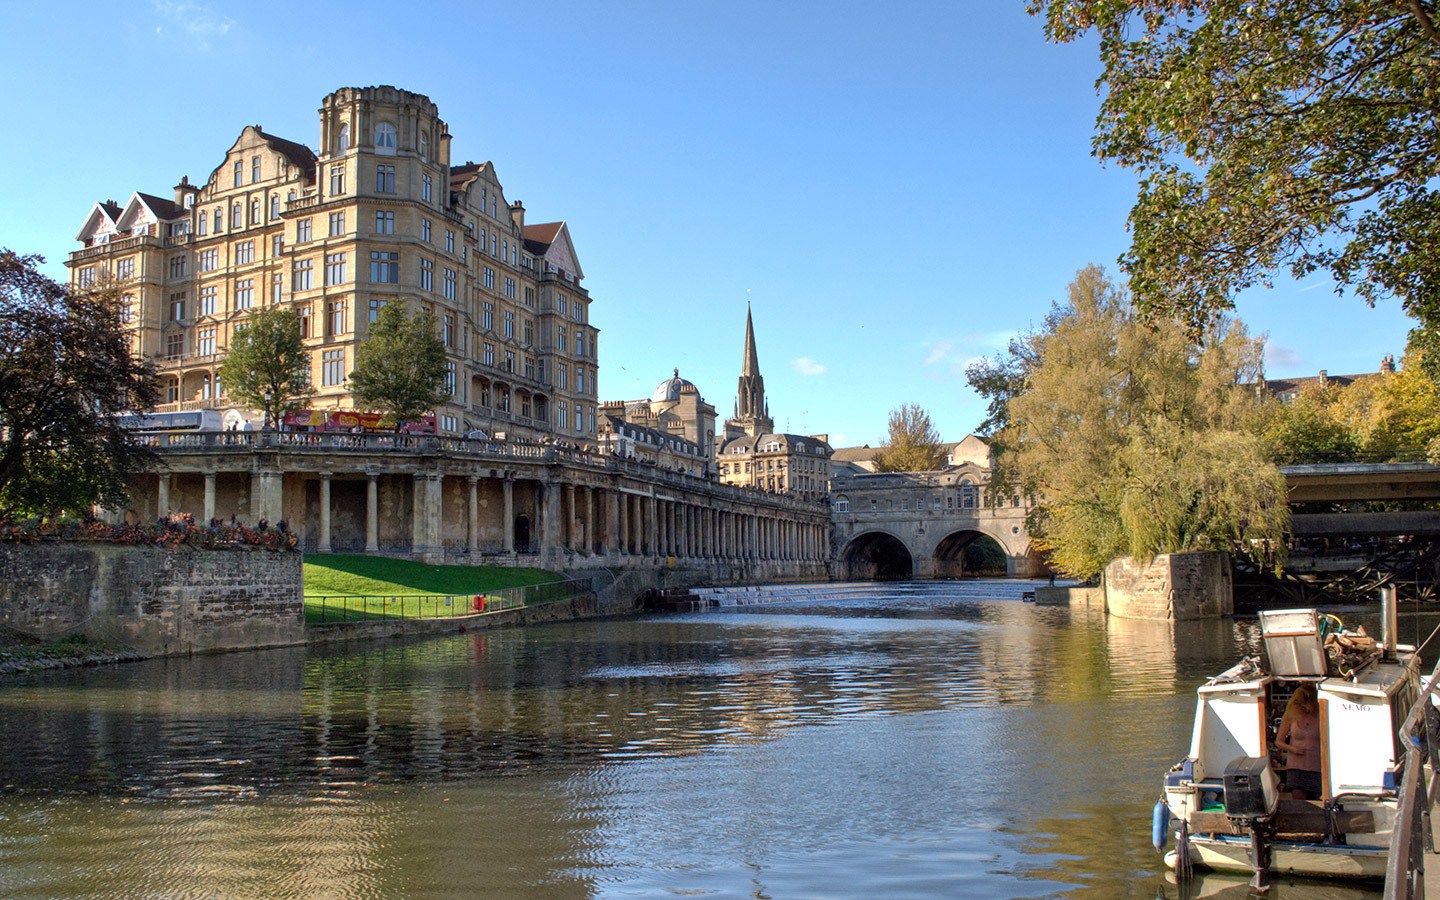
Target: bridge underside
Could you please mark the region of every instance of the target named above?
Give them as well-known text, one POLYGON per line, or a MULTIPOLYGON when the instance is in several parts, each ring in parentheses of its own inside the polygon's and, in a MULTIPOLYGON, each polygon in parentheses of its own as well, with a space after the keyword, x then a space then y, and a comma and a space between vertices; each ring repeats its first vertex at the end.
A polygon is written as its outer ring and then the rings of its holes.
POLYGON ((844 550, 843 561, 846 580, 908 580, 914 576, 914 561, 909 551, 901 541, 893 536, 882 532, 871 532, 857 536, 844 550))
POLYGON ((995 540, 977 531, 959 531, 947 536, 937 545, 933 556, 934 578, 957 578, 965 576, 1002 576, 1013 570, 1013 565, 1008 565, 1006 552, 995 540))

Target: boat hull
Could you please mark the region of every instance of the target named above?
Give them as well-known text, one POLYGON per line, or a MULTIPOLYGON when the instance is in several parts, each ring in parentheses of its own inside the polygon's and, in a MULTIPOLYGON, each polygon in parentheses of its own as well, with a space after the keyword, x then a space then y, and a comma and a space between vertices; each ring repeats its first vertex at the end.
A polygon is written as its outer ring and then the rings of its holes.
MULTIPOLYGON (((1388 852, 1384 848, 1275 841, 1270 843, 1271 855, 1270 871, 1308 877, 1334 878, 1384 879, 1388 852)), ((1252 873, 1249 837, 1200 837, 1190 836, 1190 858, 1194 865, 1220 871, 1252 873)), ((1172 850, 1165 855, 1165 865, 1174 870, 1178 857, 1177 851, 1172 850)))

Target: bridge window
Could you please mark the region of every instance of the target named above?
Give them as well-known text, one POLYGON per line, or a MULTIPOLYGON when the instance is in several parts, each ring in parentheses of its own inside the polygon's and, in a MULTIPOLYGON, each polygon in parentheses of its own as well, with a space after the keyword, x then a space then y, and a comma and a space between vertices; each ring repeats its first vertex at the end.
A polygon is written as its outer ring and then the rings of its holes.
POLYGON ((973 485, 965 484, 961 488, 961 504, 963 508, 970 509, 974 508, 976 504, 976 489, 973 485))
POLYGON ((908 498, 902 498, 900 507, 902 511, 908 511, 910 507, 910 502, 908 498))
POLYGON ((836 499, 835 504, 835 510, 838 512, 849 512, 850 508, 850 502, 847 497, 841 496, 836 499))

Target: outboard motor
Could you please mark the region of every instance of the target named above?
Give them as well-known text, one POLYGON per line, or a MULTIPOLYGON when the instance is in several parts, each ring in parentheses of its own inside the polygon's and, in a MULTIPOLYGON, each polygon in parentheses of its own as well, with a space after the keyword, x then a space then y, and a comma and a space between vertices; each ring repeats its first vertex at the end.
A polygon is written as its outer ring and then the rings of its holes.
POLYGON ((1266 758, 1237 757, 1228 764, 1223 773, 1225 814, 1239 827, 1249 828, 1251 838, 1251 863, 1255 873, 1250 885, 1255 892, 1269 891, 1270 838, 1279 801, 1279 781, 1266 758))

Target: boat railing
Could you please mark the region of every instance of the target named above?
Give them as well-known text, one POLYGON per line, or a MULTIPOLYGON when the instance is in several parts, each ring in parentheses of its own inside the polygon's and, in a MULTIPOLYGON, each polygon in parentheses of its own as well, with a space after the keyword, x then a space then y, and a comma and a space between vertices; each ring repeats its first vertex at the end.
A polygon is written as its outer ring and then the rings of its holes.
POLYGON ((1430 812, 1436 801, 1440 780, 1434 776, 1440 769, 1440 731, 1431 731, 1433 703, 1440 667, 1439 663, 1413 706, 1398 733, 1406 749, 1404 771, 1388 857, 1383 898, 1387 900, 1424 900, 1424 869, 1430 825, 1430 812), (1424 769, 1427 760, 1432 770, 1427 787, 1424 769))

